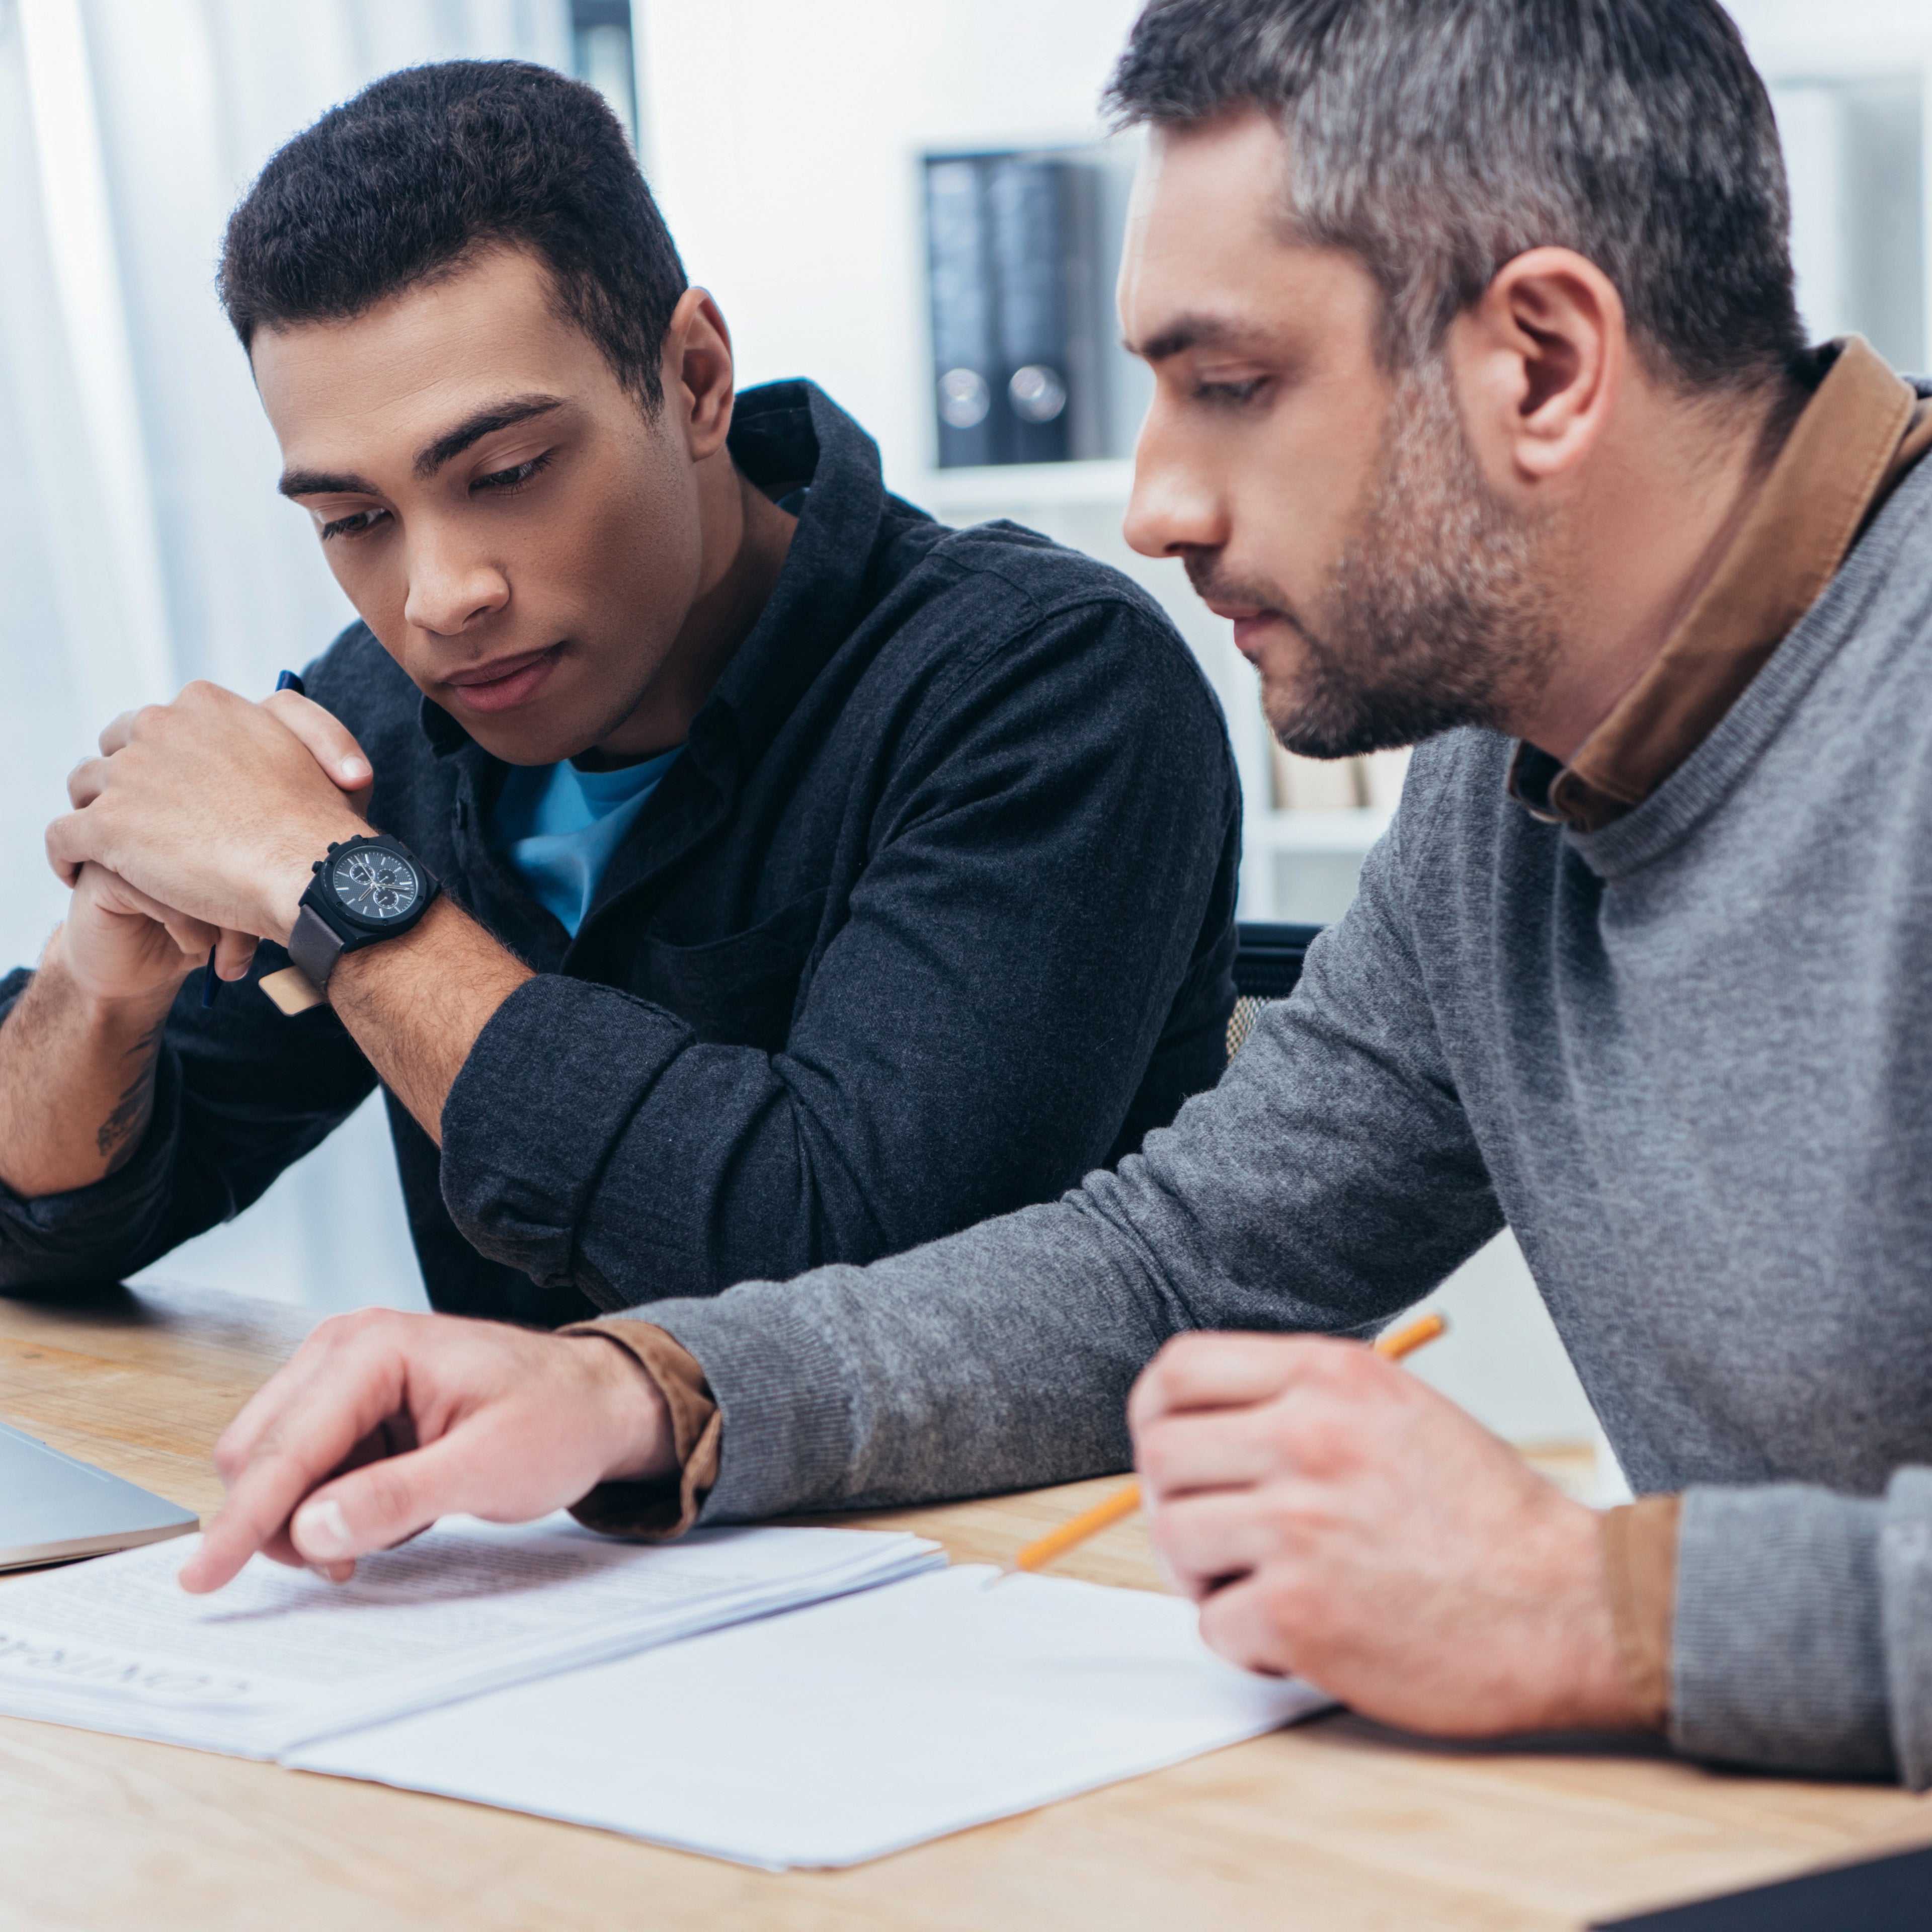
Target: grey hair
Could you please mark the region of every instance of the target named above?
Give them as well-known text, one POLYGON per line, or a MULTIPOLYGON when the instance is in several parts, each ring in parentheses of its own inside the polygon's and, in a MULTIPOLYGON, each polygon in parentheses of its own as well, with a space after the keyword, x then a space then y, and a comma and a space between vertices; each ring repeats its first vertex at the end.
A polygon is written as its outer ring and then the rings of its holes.
POLYGON ((1786 177, 1771 101, 1732 22, 1714 0, 1153 0, 1138 19, 1107 93, 1107 104, 1122 123, 1198 124, 1250 104, 1276 118, 1288 141, 1287 216, 1294 232, 1357 255, 1380 285, 1384 299, 1384 361, 1407 367, 1427 355, 1509 260, 1539 244, 1566 245, 1591 260, 1618 290, 1634 346, 1658 373, 1693 391, 1758 386, 1797 371, 1805 345, 1793 298, 1786 177))

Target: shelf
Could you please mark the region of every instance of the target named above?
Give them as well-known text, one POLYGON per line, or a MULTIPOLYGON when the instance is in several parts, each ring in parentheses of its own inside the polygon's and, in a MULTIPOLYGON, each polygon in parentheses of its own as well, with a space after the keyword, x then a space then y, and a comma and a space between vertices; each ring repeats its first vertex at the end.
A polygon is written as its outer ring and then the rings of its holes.
POLYGON ((1252 849, 1272 852, 1359 855, 1366 853, 1390 825, 1394 814, 1386 808, 1359 808, 1349 809, 1282 811, 1272 810, 1250 814, 1244 835, 1252 849))
POLYGON ((1034 506, 1125 506, 1132 492, 1134 467, 1130 458, 970 467, 924 471, 916 475, 896 492, 922 508, 993 511, 1034 506))

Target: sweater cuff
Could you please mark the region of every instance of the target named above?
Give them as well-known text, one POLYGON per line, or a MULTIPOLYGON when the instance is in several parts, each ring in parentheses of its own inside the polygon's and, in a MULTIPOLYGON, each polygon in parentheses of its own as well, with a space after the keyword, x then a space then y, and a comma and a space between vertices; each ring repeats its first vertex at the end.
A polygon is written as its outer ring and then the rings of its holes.
POLYGON ((1636 1707, 1648 1726, 1662 1730, 1669 1718, 1672 1644, 1680 1497, 1660 1494, 1609 1510, 1600 1520, 1601 1549, 1614 1631, 1621 1662, 1636 1707))
POLYGON ((572 1508, 571 1514, 586 1527, 603 1534, 666 1541, 682 1535, 692 1526, 717 1476, 722 1452, 722 1415, 701 1368, 694 1358, 664 1330, 633 1319, 617 1323, 585 1322, 564 1328, 560 1334, 596 1336, 614 1343, 637 1360, 664 1400, 671 1422, 678 1474, 647 1481, 601 1484, 572 1508))
POLYGON ((1879 1555, 1882 1594, 1882 1619, 1892 1738, 1900 1780, 1915 1791, 1932 1786, 1932 1469, 1912 1466, 1895 1473, 1886 1496, 1879 1555))
POLYGON ((1732 1489, 1699 1485, 1684 1492, 1680 1515, 1669 1732, 1674 1744, 1690 1755, 1790 1772, 1882 1777, 1894 1774, 1881 1563, 1886 1504, 1797 1483, 1732 1489))

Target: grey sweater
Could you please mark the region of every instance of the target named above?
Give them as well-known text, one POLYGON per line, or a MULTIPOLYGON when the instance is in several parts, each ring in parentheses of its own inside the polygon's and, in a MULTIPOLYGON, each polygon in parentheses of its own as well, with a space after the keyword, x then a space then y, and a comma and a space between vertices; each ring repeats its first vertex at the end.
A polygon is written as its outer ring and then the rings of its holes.
POLYGON ((1269 1011, 1222 1082, 1133 1156, 1063 1198, 863 1269, 844 1266, 635 1310, 694 1352, 723 1410, 723 1459, 705 1520, 950 1496, 1076 1478, 1124 1466, 1127 1388, 1163 1339, 1192 1327, 1368 1334, 1415 1301, 1506 1222, 1511 1226, 1624 1468, 1639 1491, 1687 1490, 1678 1544, 1672 1732, 1688 1752, 1766 1766, 1932 1780, 1932 462, 1906 479, 1825 592, 1706 740, 1645 803, 1586 836, 1535 820, 1504 795, 1508 742, 1466 731, 1424 747, 1348 917, 1313 946, 1297 995, 1269 1011))

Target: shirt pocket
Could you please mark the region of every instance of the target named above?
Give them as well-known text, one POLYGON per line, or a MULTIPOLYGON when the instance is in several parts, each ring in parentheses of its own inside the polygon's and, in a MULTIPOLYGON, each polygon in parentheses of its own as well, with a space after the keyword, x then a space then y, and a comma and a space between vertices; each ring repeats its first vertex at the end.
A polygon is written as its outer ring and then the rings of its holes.
POLYGON ((786 1043, 805 964, 816 943, 827 893, 821 886, 742 932, 698 945, 679 946, 646 936, 639 961, 644 981, 634 990, 680 1016, 706 1042, 778 1051, 786 1043))

